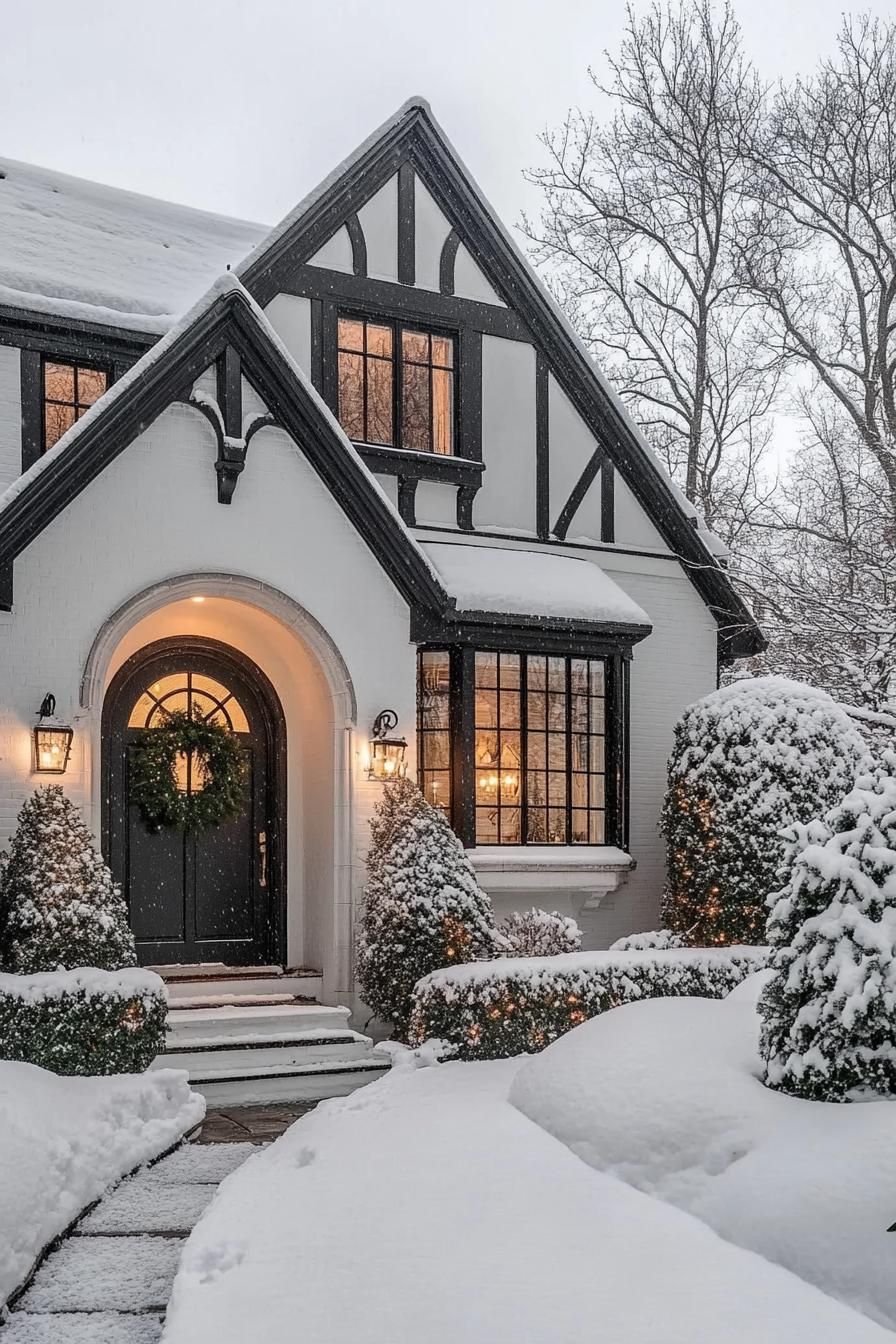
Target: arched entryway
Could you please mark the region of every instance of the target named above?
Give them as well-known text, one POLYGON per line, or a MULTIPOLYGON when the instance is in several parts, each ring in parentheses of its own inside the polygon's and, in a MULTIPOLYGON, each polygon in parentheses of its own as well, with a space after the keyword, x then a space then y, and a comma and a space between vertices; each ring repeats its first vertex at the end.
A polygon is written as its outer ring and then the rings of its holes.
POLYGON ((282 964, 285 941, 285 725, 278 697, 262 671, 246 656, 216 640, 196 637, 156 641, 131 656, 115 675, 105 697, 102 728, 104 797, 103 842, 110 866, 126 897, 141 964, 158 965, 221 962, 233 966, 282 964), (135 743, 176 708, 223 725, 239 737, 249 765, 245 805, 239 815, 197 835, 172 829, 150 830, 128 794, 128 762, 135 743))

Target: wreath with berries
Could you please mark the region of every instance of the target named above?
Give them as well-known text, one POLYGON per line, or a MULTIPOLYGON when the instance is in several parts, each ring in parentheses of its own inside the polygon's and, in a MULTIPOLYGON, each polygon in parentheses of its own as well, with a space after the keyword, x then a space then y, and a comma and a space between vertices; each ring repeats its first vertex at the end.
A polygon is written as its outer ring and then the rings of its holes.
POLYGON ((129 778, 129 798, 139 806, 145 823, 150 829, 177 828, 187 832, 200 832, 216 826, 240 813, 245 801, 247 773, 245 756, 238 738, 222 725, 194 718, 181 711, 168 714, 163 725, 145 731, 136 745, 130 765, 129 778), (177 762, 180 756, 188 756, 191 780, 199 781, 187 790, 178 786, 177 762))

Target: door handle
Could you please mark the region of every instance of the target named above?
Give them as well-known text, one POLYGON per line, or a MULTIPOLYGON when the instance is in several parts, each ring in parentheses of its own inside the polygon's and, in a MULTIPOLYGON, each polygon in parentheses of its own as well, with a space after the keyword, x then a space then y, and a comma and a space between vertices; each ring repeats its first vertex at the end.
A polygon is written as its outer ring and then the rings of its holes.
POLYGON ((258 846, 260 865, 259 886, 263 888, 267 888, 267 834, 265 830, 258 831, 258 846))

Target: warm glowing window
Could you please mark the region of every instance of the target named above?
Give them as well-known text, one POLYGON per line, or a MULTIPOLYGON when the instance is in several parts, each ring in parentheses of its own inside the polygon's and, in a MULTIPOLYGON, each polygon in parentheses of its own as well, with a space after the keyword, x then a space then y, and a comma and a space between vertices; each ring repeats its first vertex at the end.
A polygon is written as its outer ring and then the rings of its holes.
POLYGON ((128 727, 142 729, 163 726, 167 716, 175 712, 188 713, 194 719, 217 724, 237 733, 248 733, 250 729, 244 709, 227 687, 211 678, 194 672, 179 672, 161 677, 151 684, 136 701, 128 720, 128 727))
POLYGON ((421 652, 419 662, 418 689, 418 741, 420 785, 427 800, 451 816, 451 777, 450 692, 450 654, 444 650, 421 652))
POLYGON ((51 447, 94 403, 106 390, 109 381, 107 372, 99 368, 57 360, 45 359, 43 363, 43 450, 51 447))
POLYGON ((453 454, 455 434, 455 342, 453 337, 395 323, 343 316, 338 319, 338 410, 340 423, 353 441, 440 454, 453 454))
MULTIPOLYGON (((561 845, 618 843, 623 830, 619 764, 613 774, 617 799, 613 822, 607 821, 607 664, 603 658, 582 658, 526 653, 427 650, 420 653, 418 693, 418 750, 420 786, 428 800, 443 807, 469 845, 561 845), (460 769, 462 817, 453 817, 449 797, 460 769), (458 680, 456 699, 451 697, 452 667, 458 680)), ((617 764, 623 751, 624 704, 614 740, 617 764)))

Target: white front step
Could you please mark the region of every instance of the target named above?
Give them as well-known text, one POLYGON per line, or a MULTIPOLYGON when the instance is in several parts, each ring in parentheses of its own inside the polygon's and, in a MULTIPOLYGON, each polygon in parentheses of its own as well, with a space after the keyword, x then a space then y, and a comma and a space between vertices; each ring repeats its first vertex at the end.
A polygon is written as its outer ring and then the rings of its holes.
POLYGON ((184 1008, 170 1007, 168 1015, 168 1046, 188 1046, 196 1041, 213 1037, 223 1045, 225 1041, 249 1035, 260 1037, 294 1035, 303 1031, 324 1035, 347 1031, 350 1008, 317 1004, 272 1003, 241 1006, 238 1001, 224 1006, 184 1008))
POLYGON ((185 1000, 208 998, 212 999, 249 997, 260 998, 275 996, 301 997, 315 1001, 322 991, 322 979, 321 975, 280 973, 275 975, 231 977, 224 975, 214 977, 176 978, 165 977, 169 1001, 172 1006, 178 1006, 185 1000))
POLYGON ((316 1100, 347 1095, 357 1088, 375 1080, 390 1069, 390 1060, 381 1056, 372 1055, 352 1062, 326 1061, 285 1068, 276 1065, 246 1069, 239 1073, 207 1069, 191 1074, 191 1086, 205 1097, 210 1104, 225 1106, 316 1100))
POLYGON ((169 1047, 165 1054, 156 1059, 154 1066, 187 1069, 193 1078, 210 1071, 237 1075, 246 1070, 278 1066, 285 1068, 332 1060, 348 1063, 369 1056, 372 1043, 370 1038, 351 1031, 326 1034, 316 1031, 279 1035, 255 1034, 243 1036, 197 1038, 187 1047, 169 1047))

